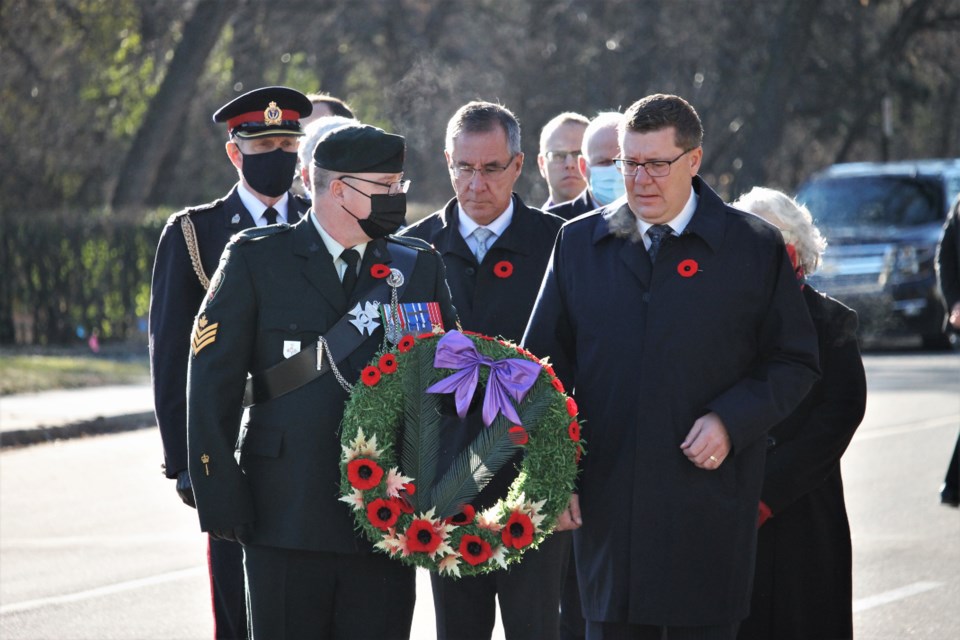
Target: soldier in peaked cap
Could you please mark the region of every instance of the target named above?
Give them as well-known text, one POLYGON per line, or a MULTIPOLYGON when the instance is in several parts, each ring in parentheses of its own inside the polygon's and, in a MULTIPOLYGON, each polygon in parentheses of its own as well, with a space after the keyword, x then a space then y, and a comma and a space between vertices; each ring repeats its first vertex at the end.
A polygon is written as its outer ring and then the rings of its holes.
MULTIPOLYGON (((229 244, 195 323, 188 379, 188 459, 202 529, 218 537, 242 542, 253 639, 279 640, 298 638, 408 638, 415 599, 414 569, 373 551, 371 544, 357 536, 350 507, 338 499, 340 448, 339 431, 349 384, 358 383, 360 371, 384 343, 385 334, 378 315, 367 312, 378 303, 390 307, 393 287, 400 305, 425 304, 435 324, 451 329, 457 324, 440 256, 422 241, 390 236, 403 223, 408 182, 403 179, 404 139, 367 125, 348 125, 330 131, 316 144, 310 178, 313 209, 296 225, 244 231, 229 244), (372 273, 386 267, 404 277, 379 279, 372 273), (242 398, 250 408, 241 429, 237 419, 242 398)), ((437 328, 429 324, 408 328, 417 333, 437 328)))
MULTIPOLYGON (((294 173, 298 140, 301 134, 300 118, 309 114, 313 106, 302 93, 285 87, 264 87, 239 96, 219 109, 213 116, 215 122, 227 124, 226 154, 239 173, 239 181, 227 195, 213 202, 183 210, 171 216, 163 230, 157 250, 153 274, 149 322, 150 352, 155 411, 163 443, 165 475, 176 480, 176 490, 186 505, 195 506, 187 462, 186 419, 186 381, 191 325, 229 237, 244 229, 282 222, 295 223, 309 207, 305 201, 288 193, 294 173)), ((246 611, 241 547, 234 542, 210 538, 209 561, 216 638, 247 638, 246 611)))

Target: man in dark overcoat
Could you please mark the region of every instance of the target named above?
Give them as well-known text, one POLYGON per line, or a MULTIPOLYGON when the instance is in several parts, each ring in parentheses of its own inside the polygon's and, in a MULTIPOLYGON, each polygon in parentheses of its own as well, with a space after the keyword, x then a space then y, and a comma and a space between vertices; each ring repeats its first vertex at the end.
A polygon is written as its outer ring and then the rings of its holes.
MULTIPOLYGON (((472 102, 460 108, 448 122, 445 155, 456 197, 440 210, 405 230, 402 235, 418 237, 434 245, 443 257, 454 304, 464 329, 519 342, 540 286, 562 218, 529 207, 512 191, 523 165, 519 122, 507 108, 487 102, 472 102)), ((488 640, 493 632, 498 597, 504 630, 509 638, 540 640, 556 638, 559 631, 558 612, 562 571, 570 546, 570 533, 552 534, 537 550, 526 553, 521 563, 505 571, 456 579, 432 575, 438 638, 488 640)), ((505 495, 517 471, 507 464, 471 505, 479 511, 505 495)), ((474 434, 466 431, 463 444, 474 434)))
POLYGON ((550 356, 557 374, 574 393, 583 419, 588 453, 583 460, 579 486, 560 525, 576 527, 574 545, 588 638, 731 639, 748 611, 767 430, 791 412, 818 377, 817 338, 778 230, 768 224, 729 207, 697 175, 702 160, 702 126, 694 109, 680 97, 657 94, 640 100, 627 110, 620 132, 621 157, 616 163, 624 175, 627 201, 572 221, 563 228, 523 342, 534 353, 550 356))
POLYGON ((390 236, 403 222, 407 181, 403 181, 404 138, 364 125, 337 127, 317 143, 311 177, 313 210, 294 226, 281 225, 242 233, 228 245, 194 326, 188 383, 188 459, 202 529, 217 537, 242 543, 253 638, 405 638, 409 635, 415 597, 414 569, 373 551, 371 545, 358 537, 349 506, 338 500, 340 448, 339 427, 349 386, 357 382, 360 370, 384 343, 384 330, 371 308, 391 301, 393 287, 400 303, 435 303, 445 329, 457 323, 440 256, 421 241, 390 236), (240 429, 240 410, 245 388, 249 413, 240 429), (387 267, 403 277, 380 279, 373 274, 387 267))
MULTIPOLYGON (((938 245, 936 257, 936 270, 939 288, 947 312, 944 321, 944 330, 960 334, 960 195, 953 202, 938 245)), ((960 438, 958 436, 940 492, 941 504, 951 507, 960 507, 960 438)))
MULTIPOLYGON (((239 181, 225 197, 207 204, 182 210, 169 218, 161 234, 153 271, 149 317, 150 356, 155 412, 163 444, 165 475, 176 480, 176 489, 182 500, 191 507, 195 506, 187 465, 186 420, 186 382, 191 326, 226 243, 237 232, 252 227, 299 220, 308 207, 304 200, 290 193, 301 129, 300 118, 310 114, 312 107, 307 97, 287 87, 264 87, 239 96, 219 109, 212 118, 227 125, 226 154, 239 173, 239 181)), ((210 539, 208 553, 216 639, 246 638, 246 611, 241 548, 234 542, 210 539)))

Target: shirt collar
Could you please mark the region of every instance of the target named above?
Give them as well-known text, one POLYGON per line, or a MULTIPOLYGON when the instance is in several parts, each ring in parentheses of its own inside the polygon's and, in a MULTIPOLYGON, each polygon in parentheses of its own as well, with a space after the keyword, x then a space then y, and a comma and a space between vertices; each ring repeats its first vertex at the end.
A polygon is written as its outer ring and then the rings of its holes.
MULTIPOLYGON (((341 254, 346 248, 333 238, 323 227, 319 222, 313 209, 310 209, 310 219, 321 238, 327 250, 330 254, 335 264, 339 265, 341 254)), ((352 248, 358 252, 362 261, 367 244, 366 242, 361 244, 356 245, 352 248)))
MULTIPOLYGON (((237 191, 242 203, 258 226, 266 226, 267 222, 264 213, 268 207, 251 192, 241 180, 238 185, 237 191)), ((289 222, 288 207, 289 193, 285 192, 273 207, 277 212, 277 222, 289 222)))
MULTIPOLYGON (((666 224, 672 228, 674 235, 681 235, 691 220, 696 210, 698 202, 698 197, 691 184, 690 196, 678 215, 666 224)), ((649 242, 646 235, 646 231, 652 226, 652 224, 637 218, 637 225, 642 237, 644 238, 645 244, 649 242)))
MULTIPOLYGON (((510 224, 514 213, 514 202, 512 196, 508 207, 493 221, 484 227, 493 233, 498 239, 510 224)), ((462 237, 467 238, 480 226, 471 218, 466 213, 461 206, 459 202, 457 202, 459 225, 459 230, 462 237)))

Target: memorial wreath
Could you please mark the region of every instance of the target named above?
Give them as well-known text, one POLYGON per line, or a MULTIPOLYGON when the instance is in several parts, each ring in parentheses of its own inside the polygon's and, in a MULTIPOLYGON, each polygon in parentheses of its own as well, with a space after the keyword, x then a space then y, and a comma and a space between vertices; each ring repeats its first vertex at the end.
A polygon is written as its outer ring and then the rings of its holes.
POLYGON ((576 405, 550 367, 529 352, 509 342, 465 331, 404 336, 395 347, 383 351, 365 368, 346 405, 342 426, 341 499, 352 507, 359 529, 382 551, 403 562, 455 577, 478 574, 509 566, 548 535, 567 506, 583 451, 576 405), (444 472, 438 472, 440 430, 442 421, 440 407, 442 394, 453 394, 458 417, 465 418, 475 394, 482 395, 483 428, 473 442, 457 454, 444 472), (519 471, 506 496, 480 512, 471 503, 499 469, 511 463, 520 449, 524 453, 519 471))

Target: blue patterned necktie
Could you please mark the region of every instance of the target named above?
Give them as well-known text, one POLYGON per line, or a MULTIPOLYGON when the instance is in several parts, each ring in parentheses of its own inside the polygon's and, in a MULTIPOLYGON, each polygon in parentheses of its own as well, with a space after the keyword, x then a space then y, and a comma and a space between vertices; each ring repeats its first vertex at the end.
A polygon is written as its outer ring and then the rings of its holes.
POLYGON ((663 224, 658 224, 650 227, 646 232, 650 239, 651 243, 648 252, 651 262, 654 263, 662 243, 665 238, 672 234, 672 229, 669 225, 663 224))
POLYGON ((475 253, 478 263, 482 263, 484 257, 487 252, 488 248, 487 244, 494 235, 494 233, 488 229, 479 226, 472 234, 477 243, 477 247, 475 253))

